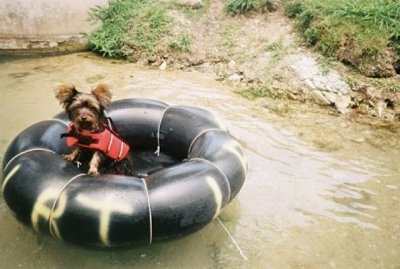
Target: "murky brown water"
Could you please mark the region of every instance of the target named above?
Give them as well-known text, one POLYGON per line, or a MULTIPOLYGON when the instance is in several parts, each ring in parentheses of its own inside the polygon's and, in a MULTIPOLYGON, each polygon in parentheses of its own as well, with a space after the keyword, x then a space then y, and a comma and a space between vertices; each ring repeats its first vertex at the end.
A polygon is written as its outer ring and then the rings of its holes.
POLYGON ((216 220, 200 231, 178 240, 120 250, 102 250, 86 249, 55 240, 47 236, 37 235, 32 229, 17 222, 0 196, 0 268, 239 268, 400 268, 400 169, 397 161, 400 155, 400 144, 389 134, 381 136, 378 144, 362 137, 369 137, 376 131, 364 129, 354 137, 347 137, 345 124, 335 132, 324 132, 324 126, 330 124, 318 118, 317 114, 309 112, 300 113, 298 117, 280 117, 258 108, 210 79, 195 73, 146 70, 133 64, 125 64, 102 60, 88 54, 77 54, 65 56, 39 59, 0 61, 0 159, 2 159, 8 144, 21 130, 35 122, 50 118, 61 110, 52 90, 58 81, 73 82, 79 89, 87 91, 99 81, 109 81, 114 87, 114 99, 133 97, 146 97, 174 104, 201 106, 216 113, 227 124, 231 131, 243 144, 249 161, 249 173, 244 186, 236 199, 226 207, 220 218, 248 259, 244 259, 221 225, 216 220), (304 130, 295 129, 300 124, 304 130))

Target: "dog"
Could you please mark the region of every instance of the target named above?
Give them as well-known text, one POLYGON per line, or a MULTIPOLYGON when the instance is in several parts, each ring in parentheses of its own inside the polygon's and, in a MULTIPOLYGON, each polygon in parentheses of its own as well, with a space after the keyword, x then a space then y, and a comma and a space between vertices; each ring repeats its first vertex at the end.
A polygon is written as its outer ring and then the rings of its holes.
POLYGON ((130 149, 128 144, 121 140, 113 125, 111 120, 106 116, 106 109, 111 102, 112 95, 109 84, 102 83, 98 85, 89 93, 84 93, 77 90, 73 84, 59 83, 55 90, 55 95, 64 109, 71 121, 67 128, 67 133, 62 134, 61 137, 66 139, 67 145, 72 148, 72 153, 61 156, 66 160, 79 163, 88 161, 88 175, 98 175, 101 171, 103 173, 131 174, 129 170, 130 161, 128 155, 130 149))

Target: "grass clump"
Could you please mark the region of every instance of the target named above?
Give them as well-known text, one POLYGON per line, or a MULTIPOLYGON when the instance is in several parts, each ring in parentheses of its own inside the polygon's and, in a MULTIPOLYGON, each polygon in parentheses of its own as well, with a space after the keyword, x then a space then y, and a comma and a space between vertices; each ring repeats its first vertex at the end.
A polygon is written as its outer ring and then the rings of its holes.
POLYGON ((90 20, 96 23, 100 22, 102 24, 100 28, 87 35, 90 48, 94 51, 106 56, 120 58, 125 58, 129 55, 144 53, 149 55, 155 52, 157 48, 157 44, 162 37, 169 33, 171 20, 167 15, 165 6, 158 4, 157 1, 149 0, 110 0, 108 7, 102 7, 98 6, 90 11, 90 20))
POLYGON ((326 75, 331 71, 333 66, 333 62, 328 58, 320 56, 320 57, 317 58, 317 62, 322 71, 322 75, 326 75))
POLYGON ((218 49, 225 52, 228 56, 228 57, 232 57, 234 54, 235 49, 237 46, 238 39, 237 38, 240 34, 239 28, 240 30, 240 28, 237 22, 233 23, 225 23, 221 25, 219 30, 218 31, 219 35, 223 38, 223 40, 218 49))
POLYGON ((292 18, 296 18, 298 30, 302 33, 303 39, 306 45, 310 46, 314 46, 327 57, 333 57, 358 69, 367 76, 375 76, 380 77, 389 76, 390 71, 393 74, 400 57, 400 2, 397 0, 338 0, 334 1, 326 0, 284 0, 283 4, 286 15, 292 18), (367 67, 368 63, 376 65, 375 70, 381 68, 380 73, 368 72, 367 67), (391 71, 384 70, 392 63, 391 71))
POLYGON ((233 14, 243 14, 254 10, 261 11, 265 11, 269 10, 274 9, 274 1, 272 0, 226 0, 225 4, 225 8, 228 13, 233 14))
POLYGON ((281 93, 271 90, 271 89, 264 86, 251 86, 247 88, 238 92, 241 95, 246 98, 250 100, 253 100, 259 98, 261 98, 282 99, 283 95, 281 93))
POLYGON ((272 59, 274 63, 276 63, 282 59, 286 54, 287 56, 288 47, 284 45, 281 41, 277 42, 274 42, 267 44, 266 48, 265 46, 265 51, 270 52, 272 55, 272 59))
POLYGON ((182 33, 177 35, 170 41, 170 46, 173 48, 183 52, 190 52, 190 47, 192 40, 192 38, 190 34, 186 33, 182 33))
POLYGON ((397 81, 388 79, 383 80, 374 78, 376 79, 374 79, 371 80, 371 84, 380 89, 385 89, 391 92, 400 92, 400 85, 397 81))

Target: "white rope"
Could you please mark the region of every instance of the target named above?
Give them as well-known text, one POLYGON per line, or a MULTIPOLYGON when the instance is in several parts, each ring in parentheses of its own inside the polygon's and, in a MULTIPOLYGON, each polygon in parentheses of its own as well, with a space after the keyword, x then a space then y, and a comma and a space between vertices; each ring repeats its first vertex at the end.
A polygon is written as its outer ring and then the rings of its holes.
POLYGON ((216 219, 227 234, 230 239, 237 249, 239 253, 243 259, 243 260, 247 261, 248 259, 246 255, 243 252, 239 245, 233 237, 229 231, 219 218, 217 217, 216 219))
POLYGON ((108 115, 107 111, 104 109, 103 111, 104 115, 107 120, 108 128, 112 131, 113 131, 112 124, 109 116, 108 115))
MULTIPOLYGON (((26 150, 19 153, 9 160, 9 161, 4 168, 4 172, 6 170, 8 166, 13 160, 22 155, 30 152, 37 151, 44 151, 56 154, 58 154, 52 150, 44 148, 31 148, 33 149, 26 150)), ((50 119, 47 121, 53 121, 61 123, 67 126, 69 125, 65 122, 59 119, 50 119)))
POLYGON ((87 175, 82 173, 73 177, 64 184, 57 197, 53 203, 49 216, 48 224, 49 226, 49 230, 52 236, 55 237, 52 227, 52 221, 53 215, 56 205, 58 202, 61 196, 64 191, 68 186, 71 183, 76 179, 84 175, 87 175))
POLYGON ((142 182, 144 186, 146 196, 148 205, 149 215, 149 244, 153 243, 152 242, 153 231, 152 226, 152 219, 151 208, 149 195, 147 186, 146 182, 144 178, 141 178, 142 182))
MULTIPOLYGON (((20 156, 31 152, 38 151, 51 152, 49 153, 57 154, 53 151, 48 149, 42 148, 31 148, 33 149, 26 150, 21 152, 17 154, 12 158, 8 161, 3 170, 3 172, 5 172, 10 164, 17 158, 20 156)), ((14 167, 10 173, 4 178, 2 186, 2 191, 4 191, 6 185, 11 178, 14 173, 20 168, 21 164, 18 164, 18 165, 14 167)))
POLYGON ((160 153, 160 130, 162 121, 167 110, 171 107, 173 106, 169 106, 165 108, 163 112, 160 120, 158 125, 156 137, 157 141, 157 148, 155 152, 153 153, 156 154, 158 157, 160 153))
POLYGON ((219 167, 217 166, 212 162, 204 158, 198 157, 194 158, 191 158, 187 161, 192 161, 196 160, 205 162, 209 164, 215 168, 220 172, 224 179, 226 184, 229 189, 229 193, 228 195, 230 201, 231 197, 231 188, 230 183, 227 177, 219 167))
POLYGON ((9 160, 5 166, 3 170, 4 172, 10 164, 17 158, 22 155, 35 151, 43 151, 52 153, 56 154, 57 153, 53 151, 48 149, 42 148, 31 148, 33 149, 26 150, 19 153, 9 160))
POLYGON ((208 132, 213 131, 218 131, 225 132, 225 130, 217 128, 208 128, 210 129, 206 129, 201 132, 195 136, 191 142, 190 147, 189 145, 188 154, 186 155, 190 156, 190 153, 192 149, 194 142, 201 136, 208 132))
POLYGON ((67 126, 68 126, 68 123, 60 119, 54 118, 53 119, 49 119, 49 121, 55 121, 63 124, 67 126))

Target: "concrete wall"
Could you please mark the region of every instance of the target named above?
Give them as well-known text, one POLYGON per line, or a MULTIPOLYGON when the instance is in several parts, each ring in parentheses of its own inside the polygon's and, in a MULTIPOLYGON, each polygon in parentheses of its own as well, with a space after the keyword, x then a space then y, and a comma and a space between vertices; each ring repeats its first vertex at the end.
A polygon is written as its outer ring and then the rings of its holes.
POLYGON ((86 40, 82 37, 82 32, 87 32, 96 27, 87 21, 89 9, 98 5, 103 6, 107 5, 108 0, 0 0, 0 50, 44 50, 57 51, 65 49, 69 50, 78 49, 86 46, 86 40))

